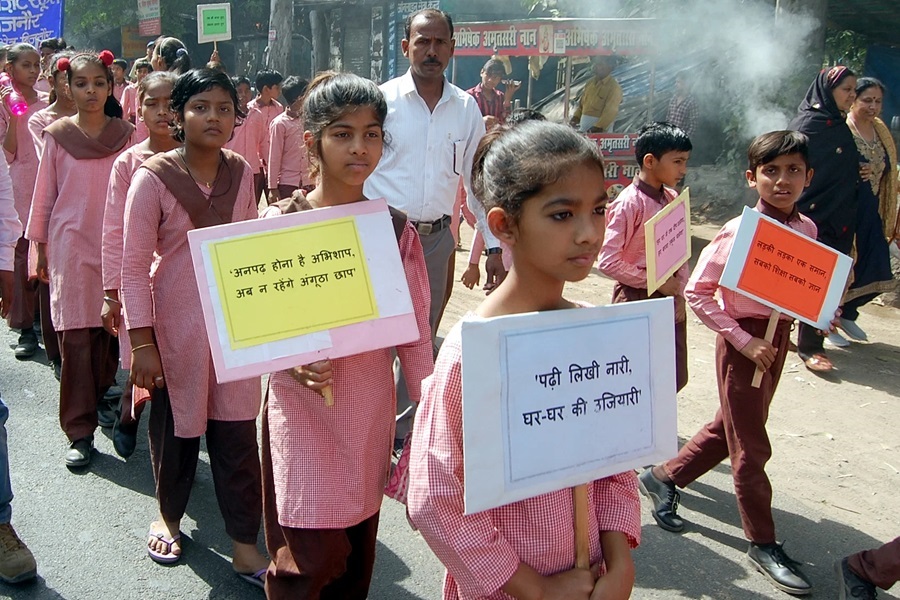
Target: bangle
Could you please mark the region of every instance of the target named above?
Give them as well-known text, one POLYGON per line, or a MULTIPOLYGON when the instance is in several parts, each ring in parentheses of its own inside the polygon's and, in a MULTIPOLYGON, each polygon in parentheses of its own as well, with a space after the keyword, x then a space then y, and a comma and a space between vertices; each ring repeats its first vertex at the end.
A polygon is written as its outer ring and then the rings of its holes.
POLYGON ((149 347, 155 347, 155 343, 145 343, 147 344, 142 344, 132 348, 131 350, 132 354, 138 350, 149 347))
POLYGON ((502 249, 501 247, 497 247, 495 248, 488 248, 484 251, 486 256, 502 254, 502 249))
POLYGON ((113 298, 109 296, 104 296, 104 301, 111 302, 119 305, 123 304, 120 301, 113 298))

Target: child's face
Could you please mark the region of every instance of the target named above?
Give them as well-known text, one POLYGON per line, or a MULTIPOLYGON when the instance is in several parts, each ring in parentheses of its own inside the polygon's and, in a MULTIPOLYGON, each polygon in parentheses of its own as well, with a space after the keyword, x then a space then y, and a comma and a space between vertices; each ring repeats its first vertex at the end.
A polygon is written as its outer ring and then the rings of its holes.
POLYGON ((112 90, 106 73, 98 66, 92 63, 88 63, 71 72, 72 76, 69 88, 73 99, 79 112, 91 113, 96 112, 103 112, 105 103, 112 90))
POLYGON ((9 62, 7 68, 12 79, 18 86, 31 88, 35 85, 40 74, 41 68, 40 55, 36 52, 25 52, 19 56, 15 62, 9 62))
MULTIPOLYGON (((348 186, 361 186, 374 170, 381 158, 383 149, 383 131, 373 107, 365 106, 346 113, 323 130, 318 146, 319 160, 323 179, 327 178, 336 180, 348 186)), ((305 135, 307 147, 315 151, 315 139, 309 131, 305 135)))
POLYGON ((251 89, 249 84, 245 83, 241 83, 236 88, 239 101, 242 107, 246 107, 248 103, 252 98, 252 94, 251 89))
POLYGON ((808 167, 802 155, 797 153, 778 156, 773 161, 759 165, 754 172, 748 170, 746 174, 749 186, 757 191, 761 199, 776 208, 787 214, 792 212, 794 205, 802 192, 810 183, 814 171, 808 167))
POLYGON ((58 71, 53 80, 53 86, 57 97, 67 98, 71 99, 71 95, 68 86, 66 73, 63 71, 58 71))
POLYGON ((151 135, 162 136, 170 136, 170 127, 173 117, 170 107, 172 84, 162 81, 149 86, 142 98, 139 118, 144 121, 151 135))
POLYGON ((141 67, 136 70, 137 83, 138 82, 139 83, 149 74, 149 70, 145 67, 141 67))
MULTIPOLYGON (((597 260, 605 234, 605 211, 607 203, 606 187, 602 170, 596 165, 585 163, 572 169, 556 182, 525 201, 518 219, 506 232, 499 231, 502 240, 512 247, 514 267, 521 275, 527 273, 537 281, 541 279, 568 282, 578 281, 587 277, 597 260)), ((503 210, 495 208, 492 213, 503 210)))
POLYGON ((645 158, 644 164, 645 168, 649 168, 655 178, 662 183, 670 187, 675 187, 684 177, 687 171, 687 164, 690 157, 690 152, 682 151, 671 151, 663 154, 658 160, 655 156, 648 154, 645 158))
POLYGON ((268 99, 273 100, 279 98, 281 94, 281 84, 270 86, 263 86, 263 96, 268 99))
POLYGON ((114 79, 117 83, 124 81, 125 75, 124 69, 120 65, 114 64, 109 67, 113 75, 114 79))
POLYGON ((184 131, 185 143, 202 148, 221 148, 227 143, 231 136, 235 125, 235 108, 231 95, 225 90, 220 87, 213 88, 190 97, 184 107, 180 119, 184 131))

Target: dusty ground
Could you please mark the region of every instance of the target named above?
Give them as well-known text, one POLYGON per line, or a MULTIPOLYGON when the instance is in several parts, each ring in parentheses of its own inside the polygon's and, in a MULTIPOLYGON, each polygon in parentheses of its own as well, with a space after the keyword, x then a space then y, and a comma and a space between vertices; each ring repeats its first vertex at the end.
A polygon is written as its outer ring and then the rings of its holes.
MULTIPOLYGON (((830 378, 819 377, 807 371, 795 353, 788 357, 780 385, 772 405, 768 427, 774 454, 767 470, 773 484, 776 526, 789 554, 807 563, 806 571, 816 587, 816 597, 836 598, 836 585, 830 568, 835 558, 900 537, 900 522, 891 503, 900 487, 900 325, 898 309, 873 305, 864 307, 858 323, 868 332, 870 342, 827 351, 838 368, 830 378)), ((637 551, 638 580, 634 598, 750 598, 787 596, 758 583, 761 578, 746 568, 741 555, 746 549, 730 485, 730 470, 726 462, 682 494, 682 514, 690 523, 684 535, 673 535, 656 528, 644 504, 644 546, 637 551), (668 546, 667 562, 660 562, 659 544, 668 546)), ((689 322, 689 352, 690 382, 679 396, 679 434, 683 441, 713 417, 718 404, 713 360, 714 334, 691 315, 689 322)), ((457 253, 457 282, 441 328, 444 333, 462 314, 474 308, 483 296, 481 290, 469 291, 458 280, 466 264, 471 230, 463 225, 462 244, 465 250, 457 253)), ((566 297, 601 304, 609 302, 613 282, 595 272, 583 281, 568 287, 566 297)), ((713 225, 694 225, 694 259, 719 228, 713 225)))

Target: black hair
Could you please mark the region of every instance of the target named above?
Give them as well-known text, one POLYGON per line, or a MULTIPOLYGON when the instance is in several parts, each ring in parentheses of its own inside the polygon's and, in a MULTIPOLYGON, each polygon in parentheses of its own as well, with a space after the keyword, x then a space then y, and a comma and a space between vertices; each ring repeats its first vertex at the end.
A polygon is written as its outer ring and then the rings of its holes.
POLYGON ((545 121, 546 119, 544 115, 536 110, 528 108, 519 108, 513 110, 506 119, 506 125, 512 126, 525 121, 545 121))
POLYGON ((808 168, 809 164, 809 140, 806 135, 797 131, 784 130, 770 132, 757 136, 751 143, 748 149, 748 169, 755 173, 757 168, 773 161, 780 156, 792 154, 800 154, 808 168))
POLYGON ((105 73, 110 92, 104 104, 104 112, 107 116, 121 119, 123 115, 123 110, 119 102, 111 91, 114 85, 114 80, 112 72, 106 64, 100 59, 98 55, 90 53, 80 53, 72 57, 69 61, 69 66, 66 71, 67 75, 67 81, 71 87, 74 71, 89 65, 94 65, 100 69, 105 73))
POLYGON ((680 128, 671 123, 665 122, 655 122, 644 126, 640 131, 635 144, 635 156, 639 167, 642 167, 644 158, 649 154, 660 160, 668 152, 691 152, 692 144, 688 135, 680 128))
POLYGON ((132 66, 132 72, 135 72, 140 69, 148 69, 151 73, 153 70, 152 65, 148 59, 144 58, 140 58, 135 61, 132 66))
POLYGON ((296 76, 289 76, 284 81, 282 85, 282 94, 289 105, 293 104, 298 99, 304 95, 309 85, 309 82, 296 76))
POLYGON ((123 72, 127 71, 128 65, 127 61, 124 59, 118 58, 113 61, 113 65, 116 65, 122 68, 123 72))
POLYGON ((473 192, 487 210, 496 207, 502 208, 514 221, 520 216, 524 202, 548 186, 556 182, 574 166, 584 164, 595 166, 603 174, 604 166, 599 146, 566 125, 537 120, 529 120, 510 126, 505 126, 491 131, 482 139, 475 154, 472 171, 472 182, 473 192))
POLYGON ((177 38, 171 37, 162 37, 157 42, 155 46, 154 52, 162 58, 167 70, 182 74, 191 69, 191 58, 183 42, 177 38))
POLYGON ((49 94, 48 103, 51 104, 55 103, 58 98, 56 92, 56 79, 60 71, 58 63, 61 58, 71 59, 74 55, 73 53, 66 51, 61 51, 51 56, 49 73, 50 77, 51 88, 49 94))
POLYGON ((486 62, 482 68, 482 72, 501 72, 504 76, 506 73, 506 68, 503 62, 495 58, 491 58, 486 62))
MULTIPOLYGON (((182 121, 184 116, 184 109, 191 97, 218 87, 226 91, 229 95, 233 103, 236 117, 236 126, 246 116, 240 107, 235 87, 229 77, 220 71, 202 68, 191 70, 179 76, 174 85, 171 98, 171 109, 182 121)), ((177 119, 174 126, 173 137, 180 142, 185 142, 183 127, 177 119)))
POLYGON ((7 63, 15 63, 22 55, 30 53, 36 53, 40 58, 40 54, 36 48, 30 44, 26 43, 18 43, 11 46, 7 49, 7 63))
POLYGON ((383 127, 387 114, 387 105, 383 94, 374 82, 354 74, 329 71, 321 73, 310 83, 303 101, 303 120, 305 129, 311 133, 315 141, 310 152, 310 174, 313 179, 318 175, 321 137, 325 129, 346 113, 362 107, 372 107, 379 124, 383 127))
POLYGON ((178 77, 175 73, 167 71, 157 71, 147 75, 137 86, 137 91, 139 100, 141 103, 147 91, 152 85, 163 82, 167 82, 174 88, 177 81, 178 77))
POLYGON ((258 72, 255 79, 255 86, 258 92, 261 93, 264 87, 270 87, 281 84, 283 82, 284 78, 279 71, 265 69, 258 72))
POLYGON ((59 37, 55 38, 50 38, 41 42, 39 46, 40 49, 47 48, 52 50, 55 52, 59 52, 66 49, 67 45, 64 38, 59 37))
POLYGON ((428 19, 437 18, 445 20, 448 26, 451 40, 454 35, 454 27, 453 20, 450 14, 442 10, 435 8, 425 8, 410 14, 405 21, 404 28, 405 39, 410 40, 412 25, 414 21, 417 17, 422 16, 428 19))
POLYGON ((887 93, 886 87, 879 79, 872 77, 862 77, 857 80, 855 91, 857 96, 869 89, 875 87, 879 88, 883 94, 887 93))
POLYGON ((236 89, 240 84, 245 84, 252 88, 252 84, 248 77, 242 75, 240 76, 233 76, 232 81, 236 89))

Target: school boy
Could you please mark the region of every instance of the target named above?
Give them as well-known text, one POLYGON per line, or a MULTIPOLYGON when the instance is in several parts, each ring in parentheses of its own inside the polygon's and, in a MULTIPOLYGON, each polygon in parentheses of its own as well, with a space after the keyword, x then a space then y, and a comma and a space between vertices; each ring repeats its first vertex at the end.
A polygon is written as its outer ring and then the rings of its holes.
POLYGON ((268 168, 269 172, 268 187, 268 200, 271 204, 289 196, 303 185, 309 183, 309 169, 306 146, 304 142, 304 125, 300 115, 303 99, 308 82, 295 76, 290 76, 283 82, 282 93, 288 105, 287 109, 272 121, 268 133, 269 141, 268 168))
POLYGON ((877 548, 864 551, 843 558, 835 563, 839 584, 839 599, 875 600, 877 596, 876 587, 887 590, 900 580, 900 537, 877 548))
MULTIPOLYGON (((260 156, 263 164, 262 173, 268 178, 267 160, 269 155, 270 140, 269 135, 269 127, 274 119, 283 112, 284 107, 278 100, 281 94, 281 89, 284 78, 277 70, 263 70, 258 72, 255 81, 257 96, 248 103, 248 107, 258 109, 263 115, 265 119, 265 134, 260 156)), ((268 189, 265 183, 262 189, 268 189)))
MULTIPOLYGON (((779 589, 798 596, 810 593, 812 586, 795 561, 789 558, 776 539, 771 507, 772 489, 764 467, 772 453, 766 429, 768 412, 786 357, 792 318, 782 315, 771 343, 764 340, 771 309, 731 290, 718 286, 741 219, 735 218, 726 224, 701 254, 685 290, 687 302, 704 324, 717 333, 716 362, 720 407, 713 419, 682 447, 676 458, 645 470, 639 477, 641 492, 653 501, 652 516, 663 529, 676 532, 683 531, 684 522, 675 514, 680 498, 675 488, 686 486, 730 456, 736 499, 745 535, 750 541, 748 560, 779 589), (751 382, 757 368, 764 370, 761 386, 753 389, 751 382)), ((813 173, 808 164, 808 138, 799 132, 777 131, 761 135, 752 142, 748 151, 749 169, 746 173, 749 186, 758 191, 760 198, 755 209, 812 239, 816 238, 816 225, 799 213, 795 204, 803 189, 809 185, 813 173)))
POLYGON ((675 186, 684 177, 692 148, 691 141, 684 131, 669 123, 659 122, 643 127, 636 142, 635 152, 640 171, 633 181, 607 207, 606 236, 599 256, 598 270, 615 280, 612 302, 616 303, 673 296, 675 300, 675 331, 676 383, 678 392, 686 385, 688 378, 686 308, 683 294, 689 272, 686 263, 656 291, 648 297, 647 268, 644 228, 645 223, 676 198, 675 186))
POLYGON ((120 58, 114 60, 110 68, 114 78, 113 94, 117 101, 121 104, 123 94, 129 83, 126 79, 126 75, 128 64, 126 60, 120 58))

